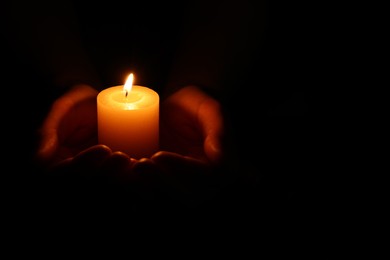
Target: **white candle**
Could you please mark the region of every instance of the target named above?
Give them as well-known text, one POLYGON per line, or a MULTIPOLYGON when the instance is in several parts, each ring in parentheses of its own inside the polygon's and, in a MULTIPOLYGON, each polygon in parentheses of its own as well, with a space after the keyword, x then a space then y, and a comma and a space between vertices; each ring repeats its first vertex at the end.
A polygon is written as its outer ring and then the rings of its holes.
POLYGON ((108 146, 114 151, 119 151, 127 153, 130 157, 138 159, 143 158, 147 158, 154 154, 159 148, 159 95, 152 89, 142 86, 133 85, 133 74, 130 74, 125 84, 108 88, 100 92, 97 97, 98 140, 100 144, 104 144, 108 146))

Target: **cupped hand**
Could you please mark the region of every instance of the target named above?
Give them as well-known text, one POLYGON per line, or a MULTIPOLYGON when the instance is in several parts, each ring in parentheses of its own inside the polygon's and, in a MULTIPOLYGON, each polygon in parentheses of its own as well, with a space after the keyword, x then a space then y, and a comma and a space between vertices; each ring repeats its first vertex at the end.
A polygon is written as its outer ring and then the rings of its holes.
POLYGON ((90 86, 81 84, 75 86, 62 96, 55 100, 47 116, 44 120, 38 132, 39 136, 39 141, 36 156, 37 161, 45 165, 52 165, 74 156, 83 150, 97 143, 97 122, 96 101, 97 91, 90 86))
MULTIPOLYGON (((188 86, 181 89, 162 102, 160 117, 160 150, 172 152, 197 159, 207 163, 218 163, 223 155, 222 142, 224 124, 221 109, 219 102, 208 95, 195 86, 188 86)), ((65 94, 57 99, 53 104, 39 131, 39 145, 36 153, 38 161, 48 165, 60 162, 76 155, 91 146, 97 144, 97 117, 96 102, 97 90, 87 85, 76 85, 65 94)))
POLYGON ((179 154, 197 159, 207 163, 218 164, 221 160, 223 156, 222 142, 224 133, 224 120, 220 103, 196 86, 188 86, 181 89, 170 96, 162 103, 161 119, 160 123, 161 127, 160 136, 161 134, 161 149, 163 150, 175 152, 179 154))
POLYGON ((209 187, 213 186, 215 176, 209 171, 223 158, 222 140, 224 127, 220 104, 214 99, 194 86, 185 87, 172 95, 162 102, 160 117, 160 151, 147 158, 136 159, 120 151, 112 151, 107 145, 97 143, 97 116, 96 103, 97 91, 88 85, 78 85, 55 101, 39 132, 41 137, 36 157, 50 170, 48 175, 60 181, 56 183, 64 188, 66 194, 69 188, 79 186, 79 191, 90 191, 94 195, 102 194, 102 190, 109 190, 111 194, 117 194, 117 191, 124 191, 128 196, 117 195, 119 197, 128 198, 139 197, 143 200, 173 202, 188 204, 195 204, 209 196, 209 187))

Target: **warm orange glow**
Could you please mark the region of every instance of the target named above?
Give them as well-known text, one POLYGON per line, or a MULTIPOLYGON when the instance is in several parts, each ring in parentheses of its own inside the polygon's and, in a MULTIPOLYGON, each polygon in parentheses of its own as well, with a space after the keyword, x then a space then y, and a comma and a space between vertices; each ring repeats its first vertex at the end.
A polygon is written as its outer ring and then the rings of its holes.
POLYGON ((133 73, 130 73, 130 74, 127 79, 124 85, 124 89, 126 97, 128 94, 128 92, 130 92, 132 88, 133 84, 133 80, 134 78, 133 73))

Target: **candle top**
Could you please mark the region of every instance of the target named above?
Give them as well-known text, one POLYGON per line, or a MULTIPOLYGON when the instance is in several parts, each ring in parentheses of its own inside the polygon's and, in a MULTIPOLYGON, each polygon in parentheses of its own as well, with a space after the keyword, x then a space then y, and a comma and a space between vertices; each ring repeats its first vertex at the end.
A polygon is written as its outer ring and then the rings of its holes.
POLYGON ((156 104, 159 100, 159 95, 153 90, 149 88, 143 86, 133 85, 131 91, 124 91, 124 85, 118 85, 120 86, 115 86, 105 89, 98 94, 97 99, 100 105, 123 110, 136 110, 143 109, 156 104))

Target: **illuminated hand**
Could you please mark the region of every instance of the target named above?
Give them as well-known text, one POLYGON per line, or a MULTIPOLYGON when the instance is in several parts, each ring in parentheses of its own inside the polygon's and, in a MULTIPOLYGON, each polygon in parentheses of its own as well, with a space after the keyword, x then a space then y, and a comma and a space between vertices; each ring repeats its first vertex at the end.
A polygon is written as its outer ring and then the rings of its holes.
POLYGON ((61 178, 58 183, 63 183, 65 192, 75 185, 81 185, 80 191, 92 191, 84 185, 98 187, 102 184, 106 187, 90 194, 98 195, 103 190, 119 191, 121 186, 127 195, 131 194, 137 196, 178 203, 193 204, 207 198, 215 177, 211 174, 209 165, 217 164, 222 157, 222 151, 223 119, 218 102, 194 86, 185 87, 163 101, 160 116, 160 134, 161 150, 150 157, 137 160, 128 155, 121 152, 114 152, 108 147, 104 145, 97 145, 97 125, 96 102, 97 91, 91 87, 84 85, 78 85, 55 101, 40 130, 41 137, 36 157, 47 165, 55 166, 51 174, 61 178), (113 184, 113 189, 107 188, 108 183, 113 184))
MULTIPOLYGON (((172 152, 197 159, 205 163, 216 163, 222 158, 222 151, 223 119, 219 103, 196 87, 190 86, 181 89, 162 102, 160 136, 161 150, 172 152)), ((97 91, 92 87, 85 85, 77 85, 54 102, 39 131, 40 137, 37 155, 38 160, 47 164, 54 164, 75 156, 86 148, 97 144, 97 124, 96 101, 97 91)))
POLYGON ((88 147, 97 143, 97 124, 96 101, 97 91, 93 88, 87 85, 76 85, 66 93, 55 101, 52 106, 39 131, 39 142, 36 156, 38 161, 46 165, 51 165, 74 156, 88 147))
POLYGON ((222 151, 222 142, 224 126, 224 122, 221 109, 219 102, 208 95, 195 86, 187 86, 174 93, 163 102, 161 116, 161 149, 163 150, 175 152, 179 154, 201 160, 206 163, 210 163, 214 164, 219 162, 223 156, 222 151))

